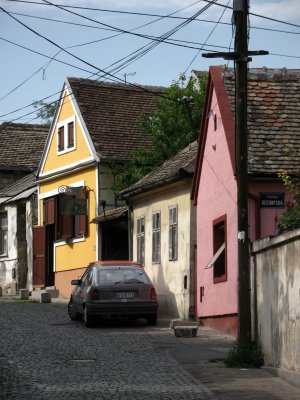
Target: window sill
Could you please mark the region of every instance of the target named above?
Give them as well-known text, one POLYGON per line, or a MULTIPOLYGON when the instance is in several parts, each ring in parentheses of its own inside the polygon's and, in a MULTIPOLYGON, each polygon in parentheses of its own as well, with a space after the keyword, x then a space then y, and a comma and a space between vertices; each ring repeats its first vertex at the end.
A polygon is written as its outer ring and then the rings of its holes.
POLYGON ((213 278, 213 283, 216 284, 224 282, 228 281, 227 280, 227 275, 226 274, 219 277, 213 278))

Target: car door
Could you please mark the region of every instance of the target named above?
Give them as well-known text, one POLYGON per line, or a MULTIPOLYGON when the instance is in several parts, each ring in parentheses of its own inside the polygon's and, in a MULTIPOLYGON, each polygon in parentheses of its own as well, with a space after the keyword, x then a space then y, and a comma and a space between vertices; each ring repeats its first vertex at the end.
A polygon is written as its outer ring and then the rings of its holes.
POLYGON ((91 270, 87 270, 83 275, 81 279, 80 280, 80 285, 77 286, 75 295, 73 295, 73 300, 75 304, 76 302, 76 307, 80 313, 83 313, 83 304, 86 294, 87 291, 91 281, 91 275, 92 271, 91 270))

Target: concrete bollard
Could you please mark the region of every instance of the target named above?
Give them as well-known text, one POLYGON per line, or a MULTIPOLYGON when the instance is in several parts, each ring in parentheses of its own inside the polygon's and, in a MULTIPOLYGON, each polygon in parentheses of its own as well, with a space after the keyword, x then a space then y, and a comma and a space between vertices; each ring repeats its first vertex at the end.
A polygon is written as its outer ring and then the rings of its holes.
POLYGON ((44 292, 41 293, 40 302, 43 303, 51 303, 51 297, 50 293, 44 292))
POLYGON ((29 298, 29 290, 27 289, 20 289, 19 292, 19 298, 24 300, 28 300, 29 298))

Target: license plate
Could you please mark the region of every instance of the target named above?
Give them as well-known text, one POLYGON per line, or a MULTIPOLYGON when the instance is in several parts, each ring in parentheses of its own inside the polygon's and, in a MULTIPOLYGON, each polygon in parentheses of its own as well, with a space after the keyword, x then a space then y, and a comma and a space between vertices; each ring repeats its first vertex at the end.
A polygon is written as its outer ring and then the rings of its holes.
POLYGON ((134 292, 117 292, 119 293, 115 293, 115 298, 122 299, 134 298, 134 292))

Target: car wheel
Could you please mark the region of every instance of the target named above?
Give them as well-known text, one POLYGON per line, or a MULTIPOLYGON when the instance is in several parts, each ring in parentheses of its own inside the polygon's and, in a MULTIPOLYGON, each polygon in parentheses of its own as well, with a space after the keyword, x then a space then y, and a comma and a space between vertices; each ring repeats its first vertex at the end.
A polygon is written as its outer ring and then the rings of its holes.
POLYGON ((156 325, 157 321, 157 314, 152 314, 154 315, 151 315, 146 318, 147 320, 148 325, 152 326, 156 325))
POLYGON ((88 312, 87 309, 87 307, 84 307, 84 314, 83 316, 85 327, 90 328, 88 327, 93 327, 94 325, 94 320, 88 312))
POLYGON ((83 314, 78 313, 75 305, 71 299, 68 304, 68 314, 71 320, 81 320, 83 316, 81 315, 83 314))

